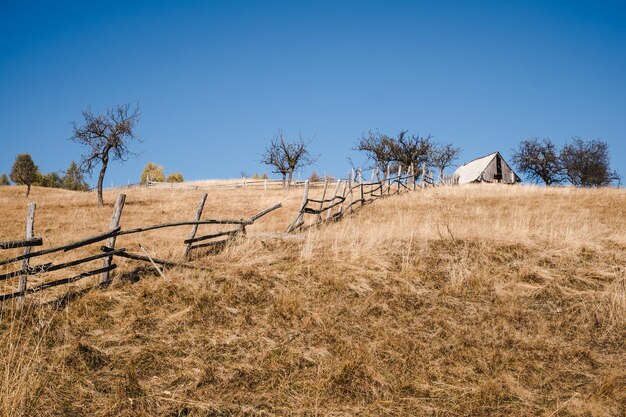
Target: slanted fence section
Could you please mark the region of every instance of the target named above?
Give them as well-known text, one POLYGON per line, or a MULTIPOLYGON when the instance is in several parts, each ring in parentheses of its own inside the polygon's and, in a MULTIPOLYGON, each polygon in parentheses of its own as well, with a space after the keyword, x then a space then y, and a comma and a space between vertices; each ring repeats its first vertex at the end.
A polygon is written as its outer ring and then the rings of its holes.
POLYGON ((194 220, 152 225, 124 230, 120 227, 126 196, 120 193, 115 204, 108 231, 60 246, 33 251, 32 247, 43 246, 43 239, 34 235, 35 203, 29 203, 26 221, 25 239, 0 242, 0 250, 9 250, 23 248, 23 254, 0 260, 0 266, 21 262, 20 269, 0 274, 0 282, 19 278, 16 291, 0 295, 0 301, 21 297, 22 302, 26 295, 61 285, 70 284, 95 275, 100 275, 99 286, 107 286, 111 281, 110 272, 118 267, 114 262, 115 256, 167 267, 174 266, 197 269, 207 269, 188 263, 193 252, 201 248, 222 248, 227 244, 245 235, 246 227, 271 212, 283 206, 279 203, 274 205, 245 219, 201 219, 207 195, 203 194, 196 210, 194 220), (124 235, 140 233, 163 228, 184 227, 193 226, 189 238, 181 242, 183 246, 182 250, 185 262, 160 259, 129 252, 124 248, 116 248, 117 238, 124 235), (48 262, 31 265, 31 259, 61 252, 66 252, 107 241, 98 248, 98 252, 92 255, 61 263, 48 262), (36 275, 40 282, 43 275, 68 268, 101 260, 101 267, 93 267, 79 274, 47 281, 41 282, 36 285, 28 285, 28 277, 36 275), (197 236, 199 225, 233 225, 234 229, 197 236))
POLYGON ((305 182, 301 205, 285 231, 289 233, 324 222, 337 220, 341 218, 347 213, 352 213, 359 208, 378 199, 411 191, 429 186, 435 186, 431 173, 427 172, 425 167, 422 167, 421 174, 417 174, 413 166, 409 166, 405 171, 400 165, 394 174, 388 166, 382 178, 374 182, 374 177, 380 175, 378 170, 373 171, 370 182, 364 182, 362 172, 351 172, 347 180, 337 180, 332 194, 326 193, 333 187, 327 180, 323 186, 321 195, 318 199, 311 196, 309 183, 305 182), (420 184, 416 181, 420 177, 420 184))

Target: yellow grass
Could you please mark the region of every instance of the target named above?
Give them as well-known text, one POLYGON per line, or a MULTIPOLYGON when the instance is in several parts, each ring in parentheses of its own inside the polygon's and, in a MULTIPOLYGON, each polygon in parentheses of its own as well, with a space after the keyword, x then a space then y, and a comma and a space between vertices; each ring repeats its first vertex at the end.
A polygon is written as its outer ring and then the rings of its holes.
MULTIPOLYGON (((447 416, 468 415, 621 416, 626 412, 626 193, 620 189, 590 190, 487 185, 430 189, 377 201, 339 222, 313 228, 289 238, 280 237, 300 203, 301 191, 210 190, 203 218, 244 218, 279 201, 285 206, 249 228, 247 238, 217 255, 197 257, 194 261, 212 272, 168 268, 162 278, 151 266, 117 259, 116 279, 110 288, 83 293, 60 304, 43 304, 68 292, 67 286, 30 297, 22 311, 12 301, 0 305, 0 411, 3 415, 186 416, 272 415, 428 415, 447 416)), ((94 194, 34 188, 30 200, 38 202, 34 233, 49 247, 102 232, 107 228, 116 191, 105 192, 106 208, 97 208, 94 194)), ((129 189, 121 227, 125 228, 192 218, 201 190, 129 189)), ((153 256, 180 260, 189 227, 119 237, 117 246, 140 253, 139 243, 153 256)), ((0 241, 22 237, 27 203, 21 188, 0 186, 0 241)), ((32 283, 78 273, 90 266, 84 266, 52 276, 33 277, 32 283)), ((77 253, 54 254, 40 261, 70 261, 77 253)), ((15 279, 2 284, 3 292, 16 289, 15 279)), ((96 254, 96 246, 82 249, 78 254, 96 254)), ((221 229, 215 226, 201 226, 201 233, 221 229)), ((19 250, 3 251, 2 257, 19 254, 19 250)))

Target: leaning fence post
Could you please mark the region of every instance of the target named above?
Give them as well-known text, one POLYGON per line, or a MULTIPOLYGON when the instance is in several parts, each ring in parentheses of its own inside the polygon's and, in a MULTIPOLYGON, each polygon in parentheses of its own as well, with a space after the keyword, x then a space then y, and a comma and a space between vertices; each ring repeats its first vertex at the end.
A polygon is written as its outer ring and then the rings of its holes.
MULTIPOLYGON (((119 226, 122 210, 124 206, 125 202, 126 194, 119 194, 116 202, 114 207, 114 211, 110 222, 109 229, 110 231, 118 228, 119 226)), ((109 271, 101 272, 100 285, 105 285, 110 282, 109 271)), ((110 249, 114 249, 116 240, 116 235, 112 235, 106 242, 106 247, 110 249)), ((113 256, 110 256, 103 259, 103 268, 107 268, 112 264, 113 256)))
POLYGON ((322 211, 327 190, 328 184, 328 178, 325 178, 324 186, 321 201, 319 207, 319 211, 317 219, 318 223, 322 221, 322 211))
MULTIPOLYGON (((32 202, 28 204, 27 219, 26 217, 25 240, 30 240, 34 238, 34 221, 35 215, 36 203, 32 202)), ((28 280, 29 258, 27 258, 22 261, 22 273, 19 280, 18 287, 18 292, 25 296, 28 280)), ((31 246, 24 246, 24 255, 28 255, 31 251, 31 246)), ((21 302, 23 304, 23 297, 21 302)))
POLYGON ((289 225, 287 229, 287 233, 289 233, 299 226, 299 224, 304 215, 304 211, 306 207, 308 201, 309 179, 305 181, 304 189, 303 198, 300 209, 296 215, 293 220, 289 225))
MULTIPOLYGON (((334 204, 334 200, 337 198, 337 194, 341 183, 341 179, 338 179, 337 182, 334 192, 333 197, 331 204, 334 204)), ((332 208, 331 206, 328 210, 327 217, 326 215, 326 220, 330 219, 332 212, 332 208)))
MULTIPOLYGON (((208 194, 204 193, 201 197, 200 201, 197 207, 194 219, 194 221, 199 221, 202 215, 203 210, 208 194)), ((192 243, 185 244, 184 257, 187 262, 190 258, 191 246, 192 248, 192 243)), ((195 223, 192 227, 189 237, 191 239, 195 238, 199 225, 195 223)))

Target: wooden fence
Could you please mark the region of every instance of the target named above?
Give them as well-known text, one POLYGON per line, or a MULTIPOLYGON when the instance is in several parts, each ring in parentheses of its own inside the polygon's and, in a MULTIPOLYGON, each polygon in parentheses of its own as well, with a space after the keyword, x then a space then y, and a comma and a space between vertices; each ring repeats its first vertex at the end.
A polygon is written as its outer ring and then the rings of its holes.
POLYGON ((24 296, 50 288, 75 282, 94 275, 99 275, 99 286, 107 286, 111 281, 110 272, 117 268, 113 261, 116 256, 163 266, 177 266, 198 269, 204 268, 188 263, 194 251, 201 248, 211 248, 218 249, 246 233, 246 226, 252 225, 256 220, 281 207, 279 203, 245 219, 233 220, 201 219, 207 196, 206 192, 201 198, 196 209, 194 219, 190 221, 157 224, 132 229, 122 230, 120 226, 121 217, 126 198, 125 194, 119 194, 115 204, 108 231, 64 245, 35 251, 31 248, 43 245, 43 239, 35 236, 35 203, 29 203, 27 214, 25 239, 0 242, 0 250, 23 248, 23 254, 0 260, 0 266, 21 262, 21 269, 0 274, 0 282, 11 279, 19 278, 16 292, 0 294, 0 301, 20 297, 22 301, 24 296), (157 229, 183 226, 191 226, 189 237, 183 241, 183 254, 185 262, 165 260, 129 252, 124 248, 115 248, 117 236, 139 233, 157 229), (31 259, 59 252, 66 252, 104 241, 107 241, 99 249, 100 253, 62 263, 43 263, 35 265, 30 264, 31 259), (28 286, 28 276, 44 274, 100 260, 101 266, 73 276, 44 282, 34 286, 28 286), (232 229, 215 233, 197 236, 199 225, 233 225, 232 229))
POLYGON ((374 181, 375 175, 380 175, 378 170, 373 171, 370 182, 364 182, 362 172, 351 172, 347 180, 337 180, 331 197, 327 195, 329 187, 329 181, 325 181, 320 199, 311 198, 309 194, 310 189, 309 183, 305 182, 302 202, 298 211, 288 226, 286 232, 290 233, 299 229, 328 221, 335 221, 344 216, 345 213, 351 213, 357 208, 372 202, 380 198, 415 190, 419 188, 436 185, 431 172, 426 170, 426 166, 422 165, 421 170, 421 175, 417 173, 413 166, 409 166, 404 172, 400 165, 396 174, 392 175, 388 166, 382 179, 374 181), (308 214, 311 221, 305 221, 308 214))
MULTIPOLYGON (((150 181, 146 182, 145 187, 149 188, 168 189, 206 190, 217 189, 244 189, 269 190, 278 190, 283 189, 283 184, 282 180, 264 179, 251 179, 243 178, 236 180, 210 181, 195 181, 178 183, 158 182, 154 182, 150 181)), ((305 181, 301 180, 293 180, 288 188, 293 188, 304 187, 305 181)), ((323 186, 324 180, 314 182, 318 186, 323 186)), ((133 184, 123 187, 133 187, 142 186, 141 184, 133 184)))

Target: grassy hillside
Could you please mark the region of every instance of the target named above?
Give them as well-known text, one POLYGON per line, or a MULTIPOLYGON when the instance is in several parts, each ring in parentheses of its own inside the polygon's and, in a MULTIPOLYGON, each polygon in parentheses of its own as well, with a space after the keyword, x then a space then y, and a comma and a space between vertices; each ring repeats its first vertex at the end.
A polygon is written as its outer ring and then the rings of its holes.
MULTIPOLYGON (((22 312, 11 301, 0 304, 0 412, 4 415, 81 416, 127 416, 408 415, 458 416, 469 415, 621 416, 626 411, 626 191, 615 189, 586 190, 485 185, 430 189, 374 202, 348 218, 286 239, 272 233, 283 231, 300 202, 300 191, 222 190, 210 192, 204 218, 242 218, 282 200, 284 207, 250 228, 246 239, 219 254, 193 260, 212 271, 167 269, 163 278, 148 266, 120 260, 115 282, 109 289, 92 291, 55 306, 43 303, 63 294, 68 288, 32 297, 22 312)), ((31 199, 38 203, 35 230, 48 247, 107 230, 112 207, 97 208, 93 194, 34 188, 31 199)), ((201 191, 130 189, 122 220, 122 228, 192 218, 201 191)), ((120 237, 117 245, 139 253, 139 242, 153 256, 180 260, 187 228, 120 237)), ((0 240, 22 236, 27 201, 17 187, 0 187, 0 240)), ((108 192, 104 200, 112 204, 116 193, 108 192)), ((13 281, 3 284, 4 290, 16 288, 13 281)), ((48 259, 70 260, 73 254, 48 259)), ((19 252, 3 250, 2 257, 19 252)))

